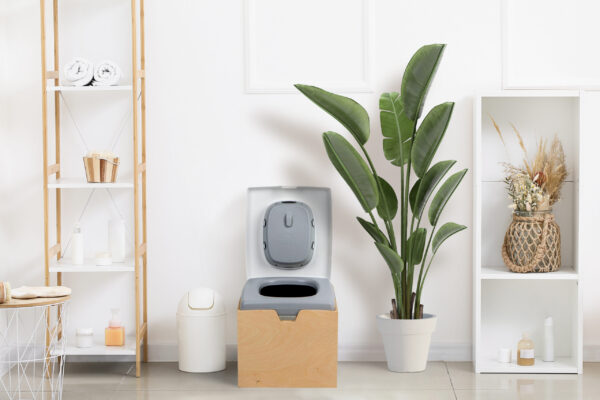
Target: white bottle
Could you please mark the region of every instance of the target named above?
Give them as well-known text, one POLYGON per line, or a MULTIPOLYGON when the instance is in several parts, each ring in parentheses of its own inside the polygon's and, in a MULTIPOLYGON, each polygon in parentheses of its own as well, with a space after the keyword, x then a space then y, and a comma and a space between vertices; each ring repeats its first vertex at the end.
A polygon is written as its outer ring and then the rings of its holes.
POLYGON ((547 317, 544 322, 544 350, 543 361, 550 362, 554 361, 554 334, 553 317, 547 317))
POLYGON ((72 263, 75 265, 82 265, 84 262, 84 242, 83 235, 81 232, 81 228, 79 224, 76 224, 73 233, 71 241, 71 251, 72 263))
POLYGON ((121 263, 125 261, 125 253, 126 249, 125 238, 125 223, 123 219, 118 219, 109 221, 109 248, 113 262, 121 263))

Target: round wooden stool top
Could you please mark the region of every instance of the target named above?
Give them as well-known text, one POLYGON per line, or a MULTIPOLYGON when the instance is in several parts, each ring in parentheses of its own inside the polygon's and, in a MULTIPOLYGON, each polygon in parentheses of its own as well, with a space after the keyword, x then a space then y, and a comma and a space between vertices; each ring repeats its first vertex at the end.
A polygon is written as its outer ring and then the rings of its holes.
POLYGON ((7 308, 19 308, 32 307, 45 306, 63 303, 71 299, 71 295, 66 296, 47 298, 20 299, 12 299, 8 302, 2 303, 0 305, 0 309, 7 308))

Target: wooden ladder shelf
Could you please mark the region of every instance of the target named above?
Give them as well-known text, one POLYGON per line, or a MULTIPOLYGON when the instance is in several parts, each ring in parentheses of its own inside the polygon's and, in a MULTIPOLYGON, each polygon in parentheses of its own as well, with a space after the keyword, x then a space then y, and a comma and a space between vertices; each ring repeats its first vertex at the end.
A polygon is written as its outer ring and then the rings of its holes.
MULTIPOLYGON (((43 164, 45 285, 51 285, 52 264, 61 258, 61 193, 63 189, 127 188, 133 186, 134 232, 134 239, 135 307, 135 349, 100 349, 96 355, 135 354, 136 362, 136 377, 141 376, 140 361, 148 361, 147 285, 146 175, 146 85, 144 23, 144 0, 131 0, 131 49, 133 82, 130 86, 86 87, 71 87, 59 86, 59 51, 58 0, 47 0, 52 2, 52 38, 53 65, 49 68, 46 51, 46 0, 40 0, 42 97, 43 139, 43 164), (124 183, 105 184, 69 183, 61 181, 61 112, 60 95, 61 91, 80 91, 130 90, 132 98, 133 166, 135 171, 132 185, 124 183), (50 100, 54 107, 54 150, 54 160, 50 161, 48 144, 49 126, 48 104, 50 100), (56 243, 50 243, 50 234, 49 217, 50 213, 49 200, 51 190, 55 195, 56 243), (54 174, 56 181, 49 185, 49 178, 54 174)), ((70 268, 56 268, 56 285, 62 285, 62 273, 70 268)), ((111 271, 127 271, 128 267, 118 267, 111 271)), ((97 267, 89 271, 98 271, 97 267)))

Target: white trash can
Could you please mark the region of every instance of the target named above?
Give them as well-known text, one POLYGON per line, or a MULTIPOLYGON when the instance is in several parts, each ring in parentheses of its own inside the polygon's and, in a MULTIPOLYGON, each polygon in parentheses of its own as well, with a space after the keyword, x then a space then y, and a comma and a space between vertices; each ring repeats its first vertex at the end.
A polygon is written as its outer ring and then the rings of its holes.
POLYGON ((187 372, 211 372, 224 370, 226 366, 226 356, 225 333, 226 313, 222 298, 218 293, 209 288, 198 288, 190 291, 180 300, 177 313, 178 346, 179 354, 179 370, 187 372))

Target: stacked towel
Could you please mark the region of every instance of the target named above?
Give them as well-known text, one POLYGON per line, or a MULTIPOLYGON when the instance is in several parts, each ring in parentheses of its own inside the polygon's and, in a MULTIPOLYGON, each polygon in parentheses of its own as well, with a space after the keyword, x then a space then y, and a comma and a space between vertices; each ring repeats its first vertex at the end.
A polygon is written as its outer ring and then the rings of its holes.
POLYGON ((94 80, 93 85, 96 86, 108 86, 117 85, 121 77, 121 71, 119 67, 116 63, 106 60, 101 62, 95 67, 93 76, 94 80))
POLYGON ((11 294, 12 298, 17 299, 29 299, 41 297, 42 298, 46 298, 59 297, 66 296, 71 294, 71 289, 67 287, 63 286, 52 286, 34 287, 23 286, 11 290, 11 294))
POLYGON ((93 64, 89 61, 85 59, 81 58, 75 58, 64 66, 63 71, 64 77, 67 84, 74 86, 85 86, 90 84, 94 76, 94 69, 93 64))

